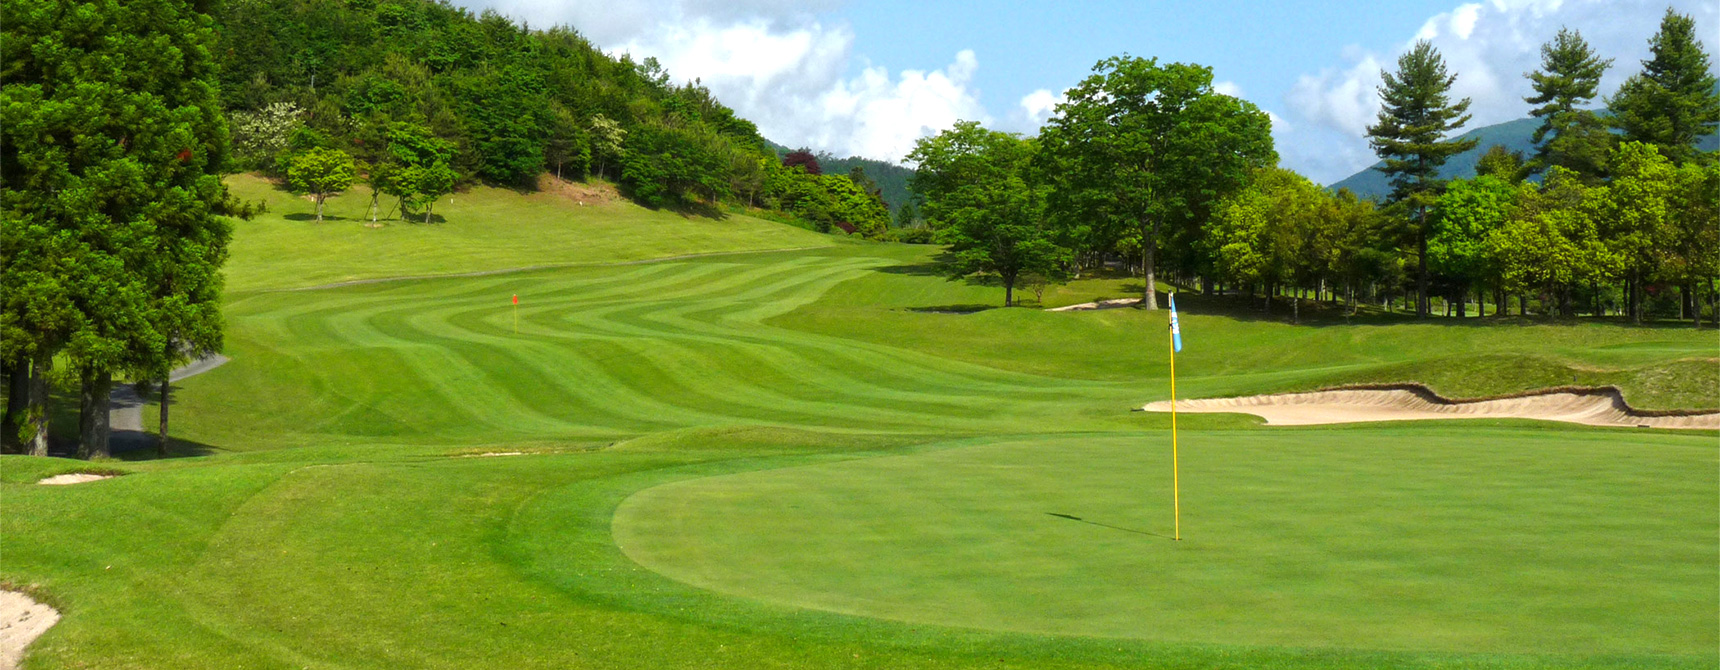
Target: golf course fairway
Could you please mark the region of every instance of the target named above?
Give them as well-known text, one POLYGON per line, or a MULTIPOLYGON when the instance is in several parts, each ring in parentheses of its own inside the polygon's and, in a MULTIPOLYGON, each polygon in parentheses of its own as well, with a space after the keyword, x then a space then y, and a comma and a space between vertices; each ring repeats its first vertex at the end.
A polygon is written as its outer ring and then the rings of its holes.
MULTIPOLYGON (((753 218, 708 220, 607 202, 491 238, 483 232, 554 205, 491 188, 436 207, 450 223, 363 228, 353 196, 329 204, 341 220, 303 221, 309 202, 277 195, 259 221, 239 222, 224 307, 227 364, 174 385, 172 459, 134 451, 101 463, 10 455, 0 459, 0 583, 55 607, 63 617, 28 649, 24 669, 99 668, 1267 668, 1719 668, 1720 452, 1714 432, 1631 429, 1492 419, 1281 428, 1238 413, 1181 416, 1182 541, 1173 540, 1169 415, 1130 410, 1168 397, 1166 314, 1132 309, 1053 313, 1038 308, 1138 295, 1141 281, 1118 273, 1051 288, 1038 306, 1003 308, 1000 286, 943 278, 934 247, 852 241, 753 218), (35 483, 71 471, 117 476, 63 487, 35 483)), ((1634 407, 1701 410, 1720 398, 1720 361, 1712 330, 1577 320, 1433 319, 1305 306, 1295 327, 1246 296, 1178 295, 1185 349, 1176 359, 1182 398, 1285 392, 1356 383, 1421 382, 1453 398, 1513 393, 1560 385, 1616 385, 1634 407)), ((63 435, 75 424, 76 402, 54 421, 63 435)))

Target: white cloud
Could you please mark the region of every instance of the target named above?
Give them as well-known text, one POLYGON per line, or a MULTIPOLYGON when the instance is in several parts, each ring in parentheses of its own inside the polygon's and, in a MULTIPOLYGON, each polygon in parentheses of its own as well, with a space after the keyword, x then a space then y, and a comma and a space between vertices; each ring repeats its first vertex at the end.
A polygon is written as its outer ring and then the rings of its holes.
POLYGON ((1274 132, 1287 132, 1292 130, 1292 126, 1278 114, 1266 109, 1266 113, 1271 123, 1274 132))
POLYGON ((1243 89, 1235 82, 1226 80, 1215 83, 1212 87, 1214 91, 1220 94, 1237 98, 1244 98, 1243 89))
POLYGON ((534 25, 569 24, 607 51, 657 58, 675 81, 699 80, 724 103, 758 125, 764 137, 791 146, 805 146, 838 154, 898 160, 912 149, 914 141, 965 120, 990 121, 971 82, 978 63, 972 51, 960 51, 942 69, 890 71, 870 65, 851 78, 854 36, 849 26, 825 24, 817 15, 835 4, 830 0, 665 0, 658 2, 600 2, 593 0, 459 0, 473 7, 487 6, 534 25))
MULTIPOLYGON (((1617 59, 1602 81, 1602 94, 1610 94, 1626 77, 1641 70, 1638 61, 1647 57, 1647 41, 1656 29, 1668 2, 1664 0, 1491 0, 1467 4, 1429 18, 1417 33, 1388 55, 1351 47, 1342 55, 1344 65, 1301 76, 1285 96, 1286 112, 1295 127, 1280 137, 1280 149, 1287 164, 1326 184, 1370 165, 1376 158, 1366 147, 1365 130, 1377 114, 1380 69, 1396 69, 1395 58, 1419 39, 1429 39, 1442 54, 1450 71, 1458 76, 1453 88, 1454 96, 1472 98, 1470 129, 1527 116, 1528 106, 1522 99, 1532 92, 1523 74, 1539 67, 1539 47, 1554 36, 1561 26, 1579 30, 1600 55, 1617 59)), ((1674 10, 1695 16, 1699 35, 1713 36, 1720 25, 1720 6, 1701 0, 1671 0, 1674 10)), ((1707 45, 1711 53, 1720 43, 1710 37, 1707 45)))
POLYGON ((1048 89, 1038 89, 1020 99, 1019 105, 1032 126, 1041 126, 1055 114, 1056 105, 1063 103, 1066 99, 1064 93, 1055 93, 1048 89))

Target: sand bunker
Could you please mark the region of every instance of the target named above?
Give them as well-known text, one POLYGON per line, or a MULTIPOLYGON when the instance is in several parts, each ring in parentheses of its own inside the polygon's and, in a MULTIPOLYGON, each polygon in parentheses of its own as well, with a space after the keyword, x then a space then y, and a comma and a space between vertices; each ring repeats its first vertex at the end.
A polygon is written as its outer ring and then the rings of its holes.
MULTIPOLYGON (((1446 399, 1419 385, 1344 388, 1311 392, 1210 399, 1178 400, 1176 409, 1180 412, 1205 413, 1245 413, 1263 417, 1269 425, 1302 425, 1405 420, 1480 418, 1515 418, 1560 421, 1589 425, 1692 429, 1720 429, 1720 412, 1661 412, 1637 410, 1629 406, 1616 388, 1565 388, 1491 399, 1459 400, 1446 399)), ((1162 400, 1142 407, 1144 411, 1169 412, 1171 403, 1162 400)))
POLYGON ((1081 311, 1118 308, 1136 305, 1142 300, 1138 298, 1122 298, 1064 306, 1045 310, 1050 312, 1081 311))
POLYGON ((13 670, 19 667, 24 651, 28 645, 45 632, 59 620, 59 613, 49 606, 36 602, 25 594, 13 591, 0 591, 0 670, 13 670))
POLYGON ((68 473, 45 478, 36 482, 41 485, 68 485, 86 483, 111 478, 115 475, 107 474, 85 473, 68 473))

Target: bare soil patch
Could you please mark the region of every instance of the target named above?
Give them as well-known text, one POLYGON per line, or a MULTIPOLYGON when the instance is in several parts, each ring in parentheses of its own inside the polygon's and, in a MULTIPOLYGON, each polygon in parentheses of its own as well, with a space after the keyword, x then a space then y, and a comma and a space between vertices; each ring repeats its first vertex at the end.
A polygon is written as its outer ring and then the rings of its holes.
POLYGON ((597 183, 581 183, 558 178, 549 174, 544 174, 539 178, 538 187, 540 191, 564 199, 577 206, 596 206, 610 204, 620 200, 621 196, 613 185, 597 183))

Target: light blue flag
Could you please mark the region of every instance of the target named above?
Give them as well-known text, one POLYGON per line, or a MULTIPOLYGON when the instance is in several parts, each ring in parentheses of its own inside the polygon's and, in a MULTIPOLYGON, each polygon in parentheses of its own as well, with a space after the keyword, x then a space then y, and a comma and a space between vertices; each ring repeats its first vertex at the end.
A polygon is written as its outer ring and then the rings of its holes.
POLYGON ((1180 331, 1173 293, 1168 296, 1169 300, 1170 316, 1170 329, 1173 341, 1173 352, 1180 352, 1182 348, 1182 341, 1180 335, 1180 331))

